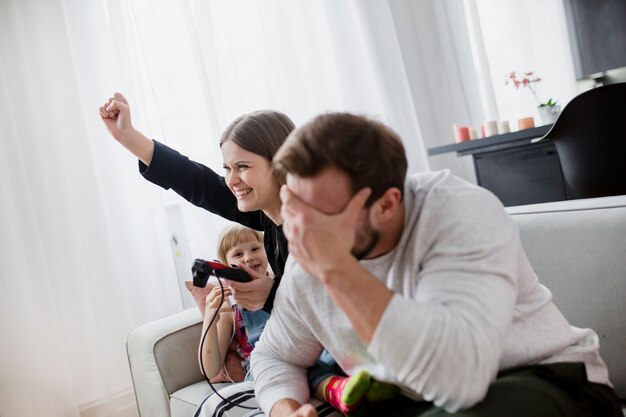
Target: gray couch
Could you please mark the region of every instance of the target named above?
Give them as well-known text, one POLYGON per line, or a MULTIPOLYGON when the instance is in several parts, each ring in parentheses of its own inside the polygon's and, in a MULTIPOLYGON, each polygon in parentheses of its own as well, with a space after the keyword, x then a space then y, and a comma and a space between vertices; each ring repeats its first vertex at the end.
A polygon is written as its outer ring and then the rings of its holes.
MULTIPOLYGON (((601 353, 609 368, 611 379, 620 398, 626 398, 626 196, 547 203, 506 208, 518 225, 527 254, 542 283, 552 290, 555 302, 573 326, 594 328, 601 340, 601 353)), ((191 417, 199 402, 211 392, 201 375, 197 361, 197 350, 201 329, 201 317, 198 309, 193 308, 141 326, 128 335, 127 350, 139 410, 142 417, 191 417)))

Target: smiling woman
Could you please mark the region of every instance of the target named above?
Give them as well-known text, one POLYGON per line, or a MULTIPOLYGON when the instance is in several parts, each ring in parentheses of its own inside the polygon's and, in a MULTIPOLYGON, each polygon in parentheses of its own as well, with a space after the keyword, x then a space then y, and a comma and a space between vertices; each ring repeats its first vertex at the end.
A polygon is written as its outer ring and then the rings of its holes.
POLYGON ((272 171, 270 165, 271 160, 288 135, 295 127, 292 121, 283 113, 276 111, 257 111, 238 118, 229 125, 222 135, 220 145, 226 171, 226 181, 228 186, 237 198, 239 210, 244 211, 261 210, 277 225, 283 224, 280 218, 280 202, 278 196, 278 188, 285 183, 284 175, 272 171))
POLYGON ((280 202, 277 198, 279 184, 274 180, 274 176, 269 161, 260 156, 247 151, 243 149, 231 141, 222 145, 222 153, 224 157, 224 163, 226 184, 236 197, 238 209, 243 212, 259 210, 264 211, 269 218, 276 224, 281 224, 280 217, 280 202))
POLYGON ((274 296, 281 279, 287 254, 287 243, 281 230, 279 188, 283 177, 273 175, 270 166, 271 158, 295 126, 285 114, 275 111, 259 111, 240 116, 227 127, 220 142, 226 171, 226 179, 204 165, 192 161, 187 157, 160 143, 149 139, 132 126, 129 102, 122 94, 116 93, 99 108, 101 118, 112 137, 139 159, 139 170, 145 178, 167 190, 171 189, 193 204, 227 219, 264 232, 264 243, 275 277, 273 281, 263 274, 247 271, 254 279, 248 283, 232 283, 233 288, 241 290, 238 305, 251 310, 265 309, 268 313, 272 310, 274 296))

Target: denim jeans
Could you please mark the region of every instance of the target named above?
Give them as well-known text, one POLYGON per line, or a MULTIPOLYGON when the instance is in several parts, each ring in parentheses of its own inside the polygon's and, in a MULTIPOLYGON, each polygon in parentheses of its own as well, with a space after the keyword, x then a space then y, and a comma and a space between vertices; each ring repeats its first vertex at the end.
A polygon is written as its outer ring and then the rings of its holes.
MULTIPOLYGON (((270 315, 270 314, 263 310, 252 311, 240 308, 240 310, 246 330, 246 334, 248 338, 248 342, 254 347, 259 339, 262 332, 270 315)), ((250 357, 247 357, 242 365, 246 373, 245 380, 252 380, 253 376, 250 370, 250 357)))
POLYGON ((246 331, 249 343, 254 347, 259 339, 262 332, 270 315, 270 314, 263 310, 252 311, 241 308, 240 310, 246 327, 246 331))
POLYGON ((345 374, 338 365, 334 359, 327 350, 324 350, 313 366, 307 369, 307 379, 311 392, 314 393, 320 383, 329 376, 336 375, 344 376, 345 374))

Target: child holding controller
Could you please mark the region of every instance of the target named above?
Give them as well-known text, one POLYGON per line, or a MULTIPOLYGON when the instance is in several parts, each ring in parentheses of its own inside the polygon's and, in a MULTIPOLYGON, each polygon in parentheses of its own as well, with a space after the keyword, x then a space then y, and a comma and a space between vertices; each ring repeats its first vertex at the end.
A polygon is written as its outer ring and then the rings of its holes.
MULTIPOLYGON (((236 353, 240 360, 241 369, 229 370, 234 375, 228 375, 233 382, 238 382, 245 379, 251 379, 249 372, 249 357, 270 315, 264 310, 253 311, 230 305, 229 296, 233 295, 230 287, 215 285, 206 297, 206 305, 202 332, 204 341, 200 346, 200 356, 203 367, 202 371, 208 378, 215 378, 224 366, 226 356, 229 351, 236 353), (240 380, 239 375, 245 376, 240 380)), ((221 263, 232 266, 245 265, 255 270, 269 275, 268 260, 263 244, 263 235, 259 232, 241 225, 233 225, 223 230, 219 237, 218 244, 218 258, 221 263)))

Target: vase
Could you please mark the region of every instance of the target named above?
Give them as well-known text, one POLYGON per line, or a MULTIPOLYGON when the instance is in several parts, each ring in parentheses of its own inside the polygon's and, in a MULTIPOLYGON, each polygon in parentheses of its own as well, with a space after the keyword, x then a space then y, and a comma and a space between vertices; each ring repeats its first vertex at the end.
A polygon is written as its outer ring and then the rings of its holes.
POLYGON ((538 107, 539 112, 541 121, 543 125, 551 124, 555 123, 561 111, 561 105, 555 105, 553 106, 542 106, 538 107))

